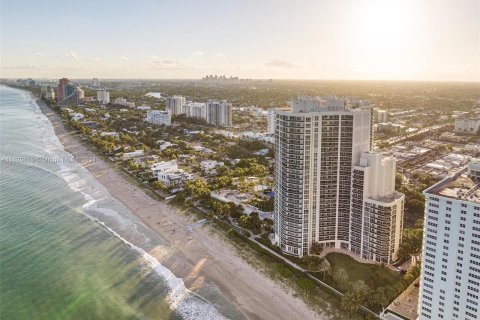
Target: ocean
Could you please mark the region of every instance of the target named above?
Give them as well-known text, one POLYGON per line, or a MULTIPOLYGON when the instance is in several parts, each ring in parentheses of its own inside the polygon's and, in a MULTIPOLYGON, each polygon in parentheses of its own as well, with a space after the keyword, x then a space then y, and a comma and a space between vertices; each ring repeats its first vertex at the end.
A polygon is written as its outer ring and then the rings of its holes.
POLYGON ((167 241, 149 229, 115 198, 84 168, 67 153, 55 135, 51 124, 28 93, 0 85, 0 319, 222 319, 226 318, 241 319, 240 313, 225 299, 214 285, 207 283, 194 292, 187 290, 182 280, 176 277, 158 261, 147 253, 153 248, 166 251, 169 257, 183 259, 181 253, 170 247, 167 241))

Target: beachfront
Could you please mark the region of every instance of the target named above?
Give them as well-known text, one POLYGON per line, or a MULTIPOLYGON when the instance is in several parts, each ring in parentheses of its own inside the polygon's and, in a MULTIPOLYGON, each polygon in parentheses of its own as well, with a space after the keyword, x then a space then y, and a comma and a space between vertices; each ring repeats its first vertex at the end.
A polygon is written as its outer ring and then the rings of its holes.
MULTIPOLYGON (((162 252, 149 252, 178 277, 182 278, 188 288, 193 289, 205 280, 210 281, 220 288, 221 292, 249 319, 327 319, 327 315, 319 315, 308 308, 302 300, 293 296, 291 292, 287 292, 276 283, 254 268, 241 258, 231 244, 222 239, 215 229, 208 225, 196 229, 190 239, 187 235, 186 227, 194 222, 192 216, 180 214, 179 209, 173 208, 162 202, 153 199, 142 190, 134 185, 112 168, 110 164, 97 157, 95 162, 88 162, 82 163, 109 191, 111 195, 118 199, 146 224, 150 228, 169 241, 171 245, 184 255, 187 263, 162 256, 162 252)), ((55 132, 65 149, 76 158, 95 157, 94 153, 84 146, 74 134, 65 130, 61 118, 42 103, 38 101, 42 111, 49 119, 54 126, 55 132)))

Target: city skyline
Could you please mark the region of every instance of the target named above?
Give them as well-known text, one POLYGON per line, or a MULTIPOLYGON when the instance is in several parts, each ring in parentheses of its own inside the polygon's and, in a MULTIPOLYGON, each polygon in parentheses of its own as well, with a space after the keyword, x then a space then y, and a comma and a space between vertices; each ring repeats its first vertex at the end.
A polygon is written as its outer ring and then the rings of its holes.
POLYGON ((428 1, 417 3, 410 1, 348 1, 341 2, 255 2, 229 3, 217 1, 176 3, 172 1, 143 1, 139 3, 83 2, 81 7, 62 5, 57 1, 34 3, 26 1, 4 1, 1 5, 1 77, 59 78, 65 75, 71 78, 114 78, 188 79, 199 78, 211 73, 246 78, 298 79, 480 81, 480 63, 478 57, 480 50, 480 4, 476 1, 428 1))

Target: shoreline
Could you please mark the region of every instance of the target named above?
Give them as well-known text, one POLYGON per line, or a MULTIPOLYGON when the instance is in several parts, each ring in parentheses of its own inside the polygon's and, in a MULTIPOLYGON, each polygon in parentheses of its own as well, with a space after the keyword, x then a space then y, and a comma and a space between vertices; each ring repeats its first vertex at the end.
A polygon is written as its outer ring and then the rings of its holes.
POLYGON ((104 160, 80 142, 78 134, 67 131, 64 127, 62 119, 42 101, 37 99, 33 93, 25 91, 35 100, 41 111, 50 120, 56 135, 66 151, 72 154, 75 158, 86 157, 94 157, 97 161, 89 163, 79 163, 84 167, 107 189, 110 195, 122 203, 138 218, 148 227, 170 243, 173 248, 182 254, 190 266, 187 268, 176 259, 170 259, 153 250, 149 253, 157 259, 177 277, 182 278, 187 288, 193 290, 205 281, 213 284, 218 287, 223 296, 248 319, 327 319, 327 315, 320 315, 313 311, 300 299, 292 295, 292 291, 288 292, 273 280, 269 278, 246 262, 236 251, 232 244, 221 238, 216 230, 211 226, 207 224, 195 230, 192 240, 178 233, 171 233, 172 229, 183 230, 194 221, 194 216, 185 215, 180 213, 180 209, 169 206, 163 201, 159 201, 152 198, 142 189, 117 172, 108 161, 104 160))

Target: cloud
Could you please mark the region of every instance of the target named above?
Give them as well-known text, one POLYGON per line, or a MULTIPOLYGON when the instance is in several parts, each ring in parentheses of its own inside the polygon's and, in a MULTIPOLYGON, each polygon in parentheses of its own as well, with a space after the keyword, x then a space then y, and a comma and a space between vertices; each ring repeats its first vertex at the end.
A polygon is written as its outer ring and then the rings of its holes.
POLYGON ((302 67, 300 66, 288 61, 279 59, 273 59, 272 61, 264 63, 266 64, 264 65, 270 67, 287 68, 298 68, 302 67))
POLYGON ((78 60, 79 57, 78 56, 75 52, 71 51, 68 51, 65 55, 70 58, 75 59, 73 60, 78 60))
POLYGON ((35 55, 35 56, 39 57, 43 57, 41 58, 45 57, 45 54, 41 52, 37 52, 35 55))
POLYGON ((199 50, 195 50, 197 51, 193 52, 193 56, 197 56, 198 57, 203 55, 203 52, 199 50))
POLYGON ((129 61, 129 58, 125 56, 121 56, 120 58, 125 61, 129 61))
POLYGON ((160 61, 164 64, 171 65, 177 64, 180 62, 173 60, 162 60, 164 61, 160 61))
POLYGON ((224 57, 224 54, 219 52, 218 53, 217 51, 216 56, 222 58, 220 57, 224 57))

